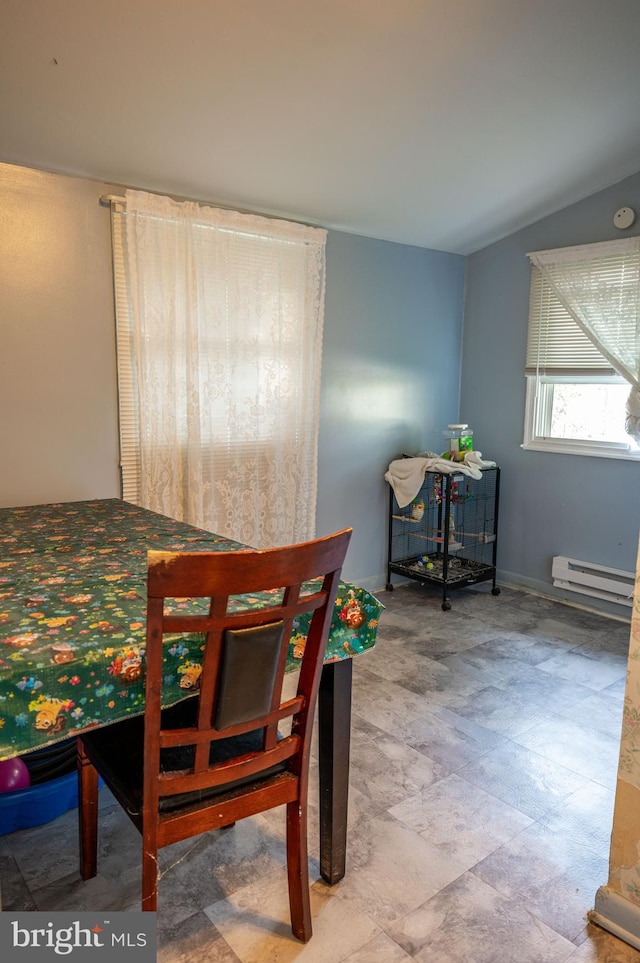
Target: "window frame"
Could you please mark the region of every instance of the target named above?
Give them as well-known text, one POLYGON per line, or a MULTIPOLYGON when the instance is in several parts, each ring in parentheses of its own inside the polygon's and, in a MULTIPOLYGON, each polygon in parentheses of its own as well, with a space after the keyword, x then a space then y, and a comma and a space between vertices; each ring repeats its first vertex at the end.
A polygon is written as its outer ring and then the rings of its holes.
POLYGON ((538 451, 640 461, 640 450, 634 451, 629 444, 586 439, 554 437, 544 431, 549 428, 551 419, 552 388, 556 384, 619 384, 628 385, 624 378, 614 373, 610 375, 556 375, 547 373, 543 375, 525 375, 526 386, 525 407, 523 450, 538 451))
MULTIPOLYGON (((553 399, 553 386, 557 384, 621 384, 631 387, 628 381, 613 368, 609 358, 605 357, 582 329, 557 296, 550 282, 535 261, 536 254, 528 254, 531 264, 528 319, 524 374, 526 383, 524 429, 522 448, 526 450, 622 459, 636 461, 640 459, 640 452, 629 442, 558 437, 550 434, 553 399)), ((599 250, 593 252, 594 260, 603 252, 599 250)))

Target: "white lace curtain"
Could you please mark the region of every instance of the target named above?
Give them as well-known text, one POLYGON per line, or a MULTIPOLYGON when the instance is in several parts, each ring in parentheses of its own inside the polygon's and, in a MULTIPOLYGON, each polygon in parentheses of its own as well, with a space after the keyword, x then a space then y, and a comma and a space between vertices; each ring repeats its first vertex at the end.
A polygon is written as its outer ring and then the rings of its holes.
POLYGON ((529 258, 547 279, 559 301, 600 352, 631 385, 627 406, 626 431, 640 445, 640 238, 634 237, 615 241, 530 253, 529 258))
POLYGON ((112 208, 118 327, 118 354, 124 497, 143 506, 255 547, 277 546, 311 538, 315 532, 320 373, 323 329, 326 232, 294 223, 211 208, 136 191, 127 191, 124 205, 112 208))

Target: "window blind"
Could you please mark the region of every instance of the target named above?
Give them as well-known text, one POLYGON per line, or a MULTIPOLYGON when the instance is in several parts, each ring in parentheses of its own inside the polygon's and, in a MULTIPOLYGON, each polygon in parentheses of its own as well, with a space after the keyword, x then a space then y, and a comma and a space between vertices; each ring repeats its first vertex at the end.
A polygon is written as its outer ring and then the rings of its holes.
POLYGON ((111 214, 114 291, 116 310, 116 328, 119 424, 121 493, 123 500, 138 504, 140 500, 139 480, 140 476, 140 452, 134 370, 133 366, 134 352, 131 345, 132 329, 125 270, 126 231, 124 227, 125 209, 124 202, 114 201, 111 205, 111 214))
POLYGON ((582 376, 587 375, 614 375, 615 371, 606 359, 598 350, 567 311, 553 291, 550 284, 538 268, 532 264, 529 309, 529 316, 525 374, 530 375, 582 376))

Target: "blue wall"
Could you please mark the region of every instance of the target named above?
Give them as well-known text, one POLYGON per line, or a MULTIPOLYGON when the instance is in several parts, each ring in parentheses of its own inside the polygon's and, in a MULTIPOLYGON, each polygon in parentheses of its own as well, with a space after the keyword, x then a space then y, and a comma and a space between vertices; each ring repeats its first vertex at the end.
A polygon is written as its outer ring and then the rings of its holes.
POLYGON ((402 452, 442 451, 442 429, 457 417, 458 409, 465 262, 464 257, 330 231, 327 242, 327 278, 320 420, 317 531, 319 536, 349 525, 355 528, 344 572, 353 581, 378 589, 386 582, 386 524, 389 487, 383 477, 390 461, 402 452))
POLYGON ((522 450, 525 397, 524 367, 530 270, 526 252, 607 240, 640 233, 640 220, 624 233, 613 226, 613 216, 620 207, 631 206, 640 216, 640 173, 540 221, 467 258, 467 289, 463 343, 460 416, 474 428, 477 448, 502 467, 502 479, 498 567, 509 581, 554 594, 551 588, 551 557, 560 554, 634 572, 640 517, 640 464, 627 461, 522 450))

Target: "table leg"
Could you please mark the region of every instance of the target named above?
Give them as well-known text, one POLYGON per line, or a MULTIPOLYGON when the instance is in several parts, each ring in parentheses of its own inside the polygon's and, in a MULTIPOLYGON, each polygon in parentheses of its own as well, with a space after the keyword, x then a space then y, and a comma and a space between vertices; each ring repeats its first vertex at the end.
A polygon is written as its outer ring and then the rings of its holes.
POLYGON ((320 869, 323 879, 332 886, 345 876, 350 740, 352 677, 352 659, 346 659, 341 661, 325 664, 322 671, 318 703, 319 774, 320 798, 320 869))

